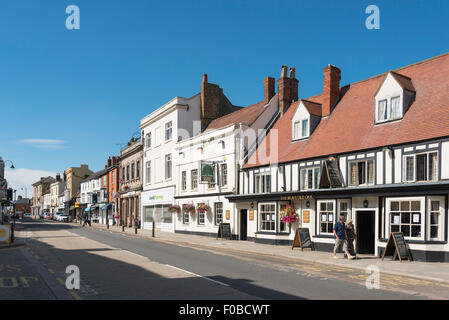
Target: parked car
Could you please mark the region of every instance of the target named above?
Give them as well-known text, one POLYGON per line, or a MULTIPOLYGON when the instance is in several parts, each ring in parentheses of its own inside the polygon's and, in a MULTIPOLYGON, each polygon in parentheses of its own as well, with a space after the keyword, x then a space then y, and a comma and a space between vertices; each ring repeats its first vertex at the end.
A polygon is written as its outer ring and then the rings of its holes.
POLYGON ((49 220, 53 220, 53 214, 47 212, 46 214, 45 212, 45 219, 49 220))
POLYGON ((59 221, 58 217, 62 214, 65 214, 62 212, 56 212, 53 217, 54 220, 59 221))
POLYGON ((31 218, 31 213, 25 213, 24 216, 24 218, 31 218))

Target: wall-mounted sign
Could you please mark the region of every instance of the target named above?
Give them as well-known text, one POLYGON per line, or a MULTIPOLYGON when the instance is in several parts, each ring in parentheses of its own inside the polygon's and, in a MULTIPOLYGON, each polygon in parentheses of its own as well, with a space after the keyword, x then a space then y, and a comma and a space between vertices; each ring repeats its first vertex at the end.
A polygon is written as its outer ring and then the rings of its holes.
POLYGON ((310 195, 296 195, 294 196, 282 196, 281 199, 282 201, 295 200, 310 200, 314 198, 310 195))
POLYGON ((303 223, 310 223, 310 210, 303 210, 303 223))
POLYGON ((230 220, 230 210, 226 210, 226 220, 230 220))
POLYGON ((249 220, 252 221, 254 220, 254 210, 250 210, 249 213, 249 220))
POLYGON ((201 162, 201 168, 200 173, 201 171, 200 181, 202 182, 213 183, 215 180, 214 170, 214 166, 213 163, 209 162, 201 162))
POLYGON ((75 202, 75 208, 79 208, 80 204, 80 202, 75 202))

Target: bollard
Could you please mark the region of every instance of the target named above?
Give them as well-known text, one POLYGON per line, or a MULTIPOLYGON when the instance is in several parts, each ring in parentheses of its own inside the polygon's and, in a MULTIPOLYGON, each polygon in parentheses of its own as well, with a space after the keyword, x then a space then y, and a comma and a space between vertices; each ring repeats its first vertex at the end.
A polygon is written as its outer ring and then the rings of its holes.
POLYGON ((122 225, 122 231, 125 232, 125 227, 126 226, 122 225))
POLYGON ((155 222, 153 219, 152 226, 152 237, 155 237, 155 222))
POLYGON ((11 243, 14 243, 14 225, 11 224, 11 243))

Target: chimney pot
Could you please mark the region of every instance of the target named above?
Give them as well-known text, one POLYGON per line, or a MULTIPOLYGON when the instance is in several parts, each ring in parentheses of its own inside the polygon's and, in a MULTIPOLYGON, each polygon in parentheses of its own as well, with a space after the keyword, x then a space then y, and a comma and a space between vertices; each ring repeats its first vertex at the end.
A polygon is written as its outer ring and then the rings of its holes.
POLYGON ((288 67, 284 65, 282 65, 281 70, 281 78, 286 78, 287 76, 287 69, 288 67))
POLYGON ((207 83, 208 82, 208 78, 207 74, 203 74, 203 81, 202 79, 203 83, 207 83))
POLYGON ((295 78, 295 73, 296 69, 292 67, 290 67, 290 78, 293 79, 295 78))

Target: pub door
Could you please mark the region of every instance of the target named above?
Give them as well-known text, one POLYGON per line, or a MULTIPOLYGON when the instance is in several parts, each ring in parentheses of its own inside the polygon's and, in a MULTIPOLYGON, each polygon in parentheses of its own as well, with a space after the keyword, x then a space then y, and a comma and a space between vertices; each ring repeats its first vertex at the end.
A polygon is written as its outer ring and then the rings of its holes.
POLYGON ((375 254, 375 211, 357 211, 356 221, 356 225, 357 225, 356 229, 357 239, 356 237, 357 245, 357 253, 364 254, 375 254))
POLYGON ((239 240, 247 240, 247 211, 246 209, 242 209, 241 211, 240 209, 240 233, 239 240))

